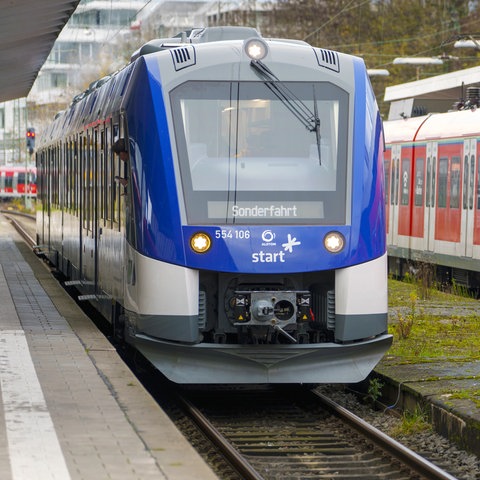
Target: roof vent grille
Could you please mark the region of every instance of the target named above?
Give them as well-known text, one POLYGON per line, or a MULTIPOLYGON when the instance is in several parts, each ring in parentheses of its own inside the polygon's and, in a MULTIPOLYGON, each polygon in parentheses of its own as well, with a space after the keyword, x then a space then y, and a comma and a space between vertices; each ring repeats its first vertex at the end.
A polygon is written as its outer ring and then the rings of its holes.
POLYGON ((176 71, 195 65, 196 61, 195 47, 189 45, 188 46, 184 46, 172 49, 170 52, 171 53, 174 65, 176 71))
POLYGON ((315 49, 315 52, 319 66, 332 70, 338 73, 340 70, 339 58, 338 53, 330 50, 323 49, 317 48, 319 49, 315 49))

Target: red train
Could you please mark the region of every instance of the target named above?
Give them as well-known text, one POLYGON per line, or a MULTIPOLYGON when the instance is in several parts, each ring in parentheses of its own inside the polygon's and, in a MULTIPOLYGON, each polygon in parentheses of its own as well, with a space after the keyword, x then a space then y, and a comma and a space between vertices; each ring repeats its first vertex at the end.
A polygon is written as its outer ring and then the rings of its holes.
POLYGON ((389 271, 403 276, 412 259, 436 265, 437 275, 441 281, 451 281, 479 291, 480 273, 480 110, 470 109, 386 122, 384 126, 386 143, 385 164, 387 214, 387 237, 389 257, 389 271))
POLYGON ((26 194, 30 197, 36 197, 37 193, 37 178, 36 167, 14 166, 0 166, 0 200, 7 200, 24 197, 26 194))

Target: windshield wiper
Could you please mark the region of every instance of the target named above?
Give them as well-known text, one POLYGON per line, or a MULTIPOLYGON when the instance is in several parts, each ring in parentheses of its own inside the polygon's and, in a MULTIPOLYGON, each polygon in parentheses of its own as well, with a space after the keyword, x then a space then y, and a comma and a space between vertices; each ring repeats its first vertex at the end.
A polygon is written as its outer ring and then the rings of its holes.
POLYGON ((308 131, 316 133, 316 140, 320 166, 321 164, 321 147, 320 120, 318 114, 318 109, 315 94, 315 87, 313 87, 314 113, 309 109, 302 100, 301 100, 283 83, 275 75, 261 60, 252 60, 250 64, 257 74, 264 82, 267 87, 298 120, 305 126, 308 131))

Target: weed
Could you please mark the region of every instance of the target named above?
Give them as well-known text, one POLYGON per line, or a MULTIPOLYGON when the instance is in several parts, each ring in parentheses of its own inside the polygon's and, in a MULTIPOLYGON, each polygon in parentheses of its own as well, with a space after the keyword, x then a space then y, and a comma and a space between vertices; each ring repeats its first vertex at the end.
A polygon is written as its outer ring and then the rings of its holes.
POLYGON ((458 284, 455 280, 456 279, 452 279, 451 284, 452 282, 451 289, 451 293, 457 296, 458 296, 466 298, 474 298, 474 296, 467 286, 458 284))
POLYGON ((410 302, 409 304, 410 308, 410 312, 405 315, 398 313, 397 324, 397 331, 400 339, 405 339, 409 337, 413 328, 414 322, 417 317, 417 303, 418 297, 416 293, 412 291, 410 294, 410 302))
POLYGON ((416 276, 415 274, 417 291, 421 299, 425 300, 431 298, 431 290, 434 284, 435 274, 435 267, 433 264, 426 262, 422 261, 417 263, 416 276))
POLYGON ((374 379, 370 379, 368 388, 366 398, 367 401, 373 404, 381 397, 381 389, 383 388, 384 384, 377 378, 372 378, 374 379))
POLYGON ((410 315, 403 315, 399 312, 397 319, 397 329, 398 335, 400 339, 405 339, 409 337, 411 333, 413 326, 413 317, 410 315))
POLYGON ((428 422, 428 418, 425 412, 420 407, 416 406, 414 412, 406 411, 403 414, 401 423, 395 427, 390 433, 393 437, 397 437, 403 435, 411 435, 416 434, 423 431, 429 430, 432 428, 430 423, 428 422))

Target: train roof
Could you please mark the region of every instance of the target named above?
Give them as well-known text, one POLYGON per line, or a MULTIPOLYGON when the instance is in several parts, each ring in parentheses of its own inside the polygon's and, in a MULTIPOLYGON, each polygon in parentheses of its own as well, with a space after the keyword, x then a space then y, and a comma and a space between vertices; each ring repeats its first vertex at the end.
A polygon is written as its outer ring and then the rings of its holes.
MULTIPOLYGON (((142 46, 132 54, 130 61, 132 62, 142 55, 153 53, 163 50, 177 47, 186 44, 194 44, 233 40, 246 40, 250 38, 263 38, 257 29, 251 27, 231 26, 216 26, 218 27, 195 28, 179 33, 173 37, 167 38, 153 39, 142 46)), ((284 39, 270 39, 264 38, 264 40, 273 40, 301 45, 310 45, 302 40, 284 39)))
POLYGON ((415 137, 418 130, 428 117, 423 115, 422 117, 404 118, 406 119, 395 120, 384 122, 384 130, 386 143, 412 142, 415 137))
MULTIPOLYGON (((145 63, 149 62, 154 54, 178 61, 177 56, 184 63, 184 56, 189 57, 191 48, 196 48, 210 50, 220 48, 231 49, 232 45, 258 38, 263 42, 268 42, 273 51, 282 46, 288 50, 288 60, 299 65, 306 59, 305 55, 298 55, 302 49, 313 50, 319 66, 324 68, 326 75, 334 75, 338 81, 343 81, 347 84, 346 76, 338 76, 341 57, 345 59, 345 65, 351 65, 353 60, 346 60, 354 58, 363 61, 359 57, 314 47, 303 41, 289 39, 267 38, 262 37, 255 29, 248 27, 210 27, 181 33, 171 39, 158 39, 149 42, 135 52, 130 63, 116 72, 95 81, 90 84, 89 88, 75 96, 67 110, 57 113, 54 120, 42 134, 39 142, 42 146, 49 143, 60 135, 77 130, 98 121, 98 117, 113 111, 118 111, 125 100, 133 71, 137 68, 139 59, 145 56, 145 63), (183 49, 182 53, 174 57, 167 55, 167 51, 173 49, 183 49)), ((204 57, 212 59, 218 64, 218 54, 204 57)))
POLYGON ((480 109, 469 109, 464 110, 433 114, 425 116, 384 122, 385 140, 387 144, 392 143, 401 143, 417 141, 427 141, 435 139, 460 138, 478 135, 480 132, 480 109))

